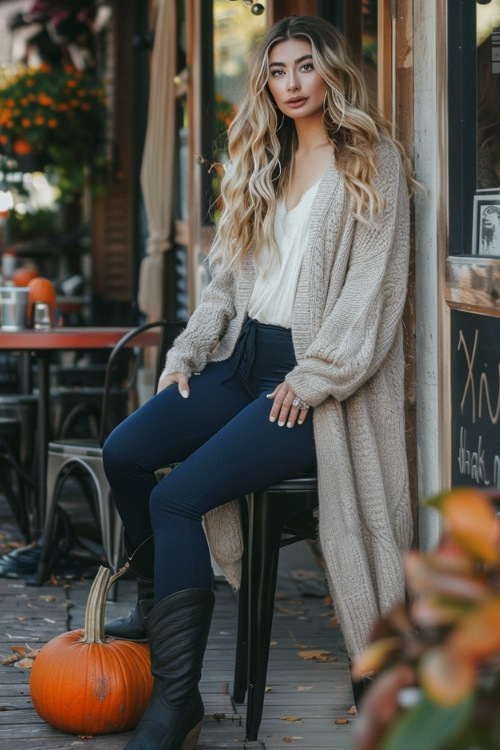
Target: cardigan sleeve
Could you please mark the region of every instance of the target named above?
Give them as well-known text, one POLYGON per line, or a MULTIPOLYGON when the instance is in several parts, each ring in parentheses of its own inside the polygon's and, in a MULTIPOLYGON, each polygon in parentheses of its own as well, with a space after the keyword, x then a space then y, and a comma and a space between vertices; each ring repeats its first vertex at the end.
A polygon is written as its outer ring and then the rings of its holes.
POLYGON ((311 406, 315 407, 331 395, 339 401, 348 398, 378 370, 391 349, 400 323, 406 296, 409 250, 409 201, 406 181, 399 154, 395 146, 391 145, 380 150, 377 179, 373 180, 384 197, 384 209, 375 226, 357 221, 354 230, 348 268, 342 289, 331 310, 327 312, 319 331, 303 357, 285 379, 299 397, 311 406))
POLYGON ((190 317, 187 327, 175 340, 167 355, 164 373, 182 372, 189 376, 194 372, 202 370, 206 365, 209 354, 215 349, 224 333, 230 320, 235 317, 235 277, 233 271, 225 270, 218 273, 203 291, 199 305, 190 317))

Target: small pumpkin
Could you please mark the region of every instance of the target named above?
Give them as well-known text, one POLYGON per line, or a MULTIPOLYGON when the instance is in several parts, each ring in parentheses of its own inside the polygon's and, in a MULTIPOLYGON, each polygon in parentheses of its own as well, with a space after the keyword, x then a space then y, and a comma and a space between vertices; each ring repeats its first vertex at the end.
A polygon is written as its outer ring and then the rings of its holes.
POLYGON ((152 679, 148 644, 108 638, 104 633, 104 617, 107 591, 117 578, 124 573, 125 567, 112 576, 109 569, 101 566, 92 585, 86 606, 84 630, 78 629, 61 634, 44 645, 33 664, 30 681, 30 689, 33 706, 41 718, 59 730, 80 735, 94 735, 123 732, 135 728, 149 701, 152 689, 152 679))

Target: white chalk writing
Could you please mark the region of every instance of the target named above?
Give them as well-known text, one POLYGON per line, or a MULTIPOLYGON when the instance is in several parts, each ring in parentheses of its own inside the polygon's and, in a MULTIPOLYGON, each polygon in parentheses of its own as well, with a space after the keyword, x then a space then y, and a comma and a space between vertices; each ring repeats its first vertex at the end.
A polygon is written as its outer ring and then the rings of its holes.
POLYGON ((486 400, 487 414, 492 424, 496 425, 500 417, 500 363, 497 364, 498 379, 496 403, 496 407, 493 409, 491 394, 492 387, 488 378, 488 374, 483 370, 479 377, 479 387, 478 398, 476 392, 476 377, 474 371, 476 361, 477 349, 479 337, 479 332, 476 328, 472 352, 469 349, 462 329, 459 334, 458 350, 463 349, 467 364, 467 376, 460 405, 462 414, 464 411, 467 397, 470 393, 471 403, 471 420, 474 425, 477 418, 482 418, 483 414, 483 400, 486 400))

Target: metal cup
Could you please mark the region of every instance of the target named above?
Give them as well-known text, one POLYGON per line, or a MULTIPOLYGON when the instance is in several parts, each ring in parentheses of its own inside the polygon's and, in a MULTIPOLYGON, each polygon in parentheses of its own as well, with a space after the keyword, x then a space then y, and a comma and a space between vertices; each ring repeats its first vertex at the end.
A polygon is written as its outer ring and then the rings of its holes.
POLYGON ((29 291, 26 287, 2 287, 0 290, 0 319, 2 331, 14 331, 21 330, 26 327, 26 315, 29 291))
POLYGON ((50 330, 51 326, 50 311, 50 307, 48 303, 42 302, 35 302, 33 308, 33 325, 35 330, 50 330))

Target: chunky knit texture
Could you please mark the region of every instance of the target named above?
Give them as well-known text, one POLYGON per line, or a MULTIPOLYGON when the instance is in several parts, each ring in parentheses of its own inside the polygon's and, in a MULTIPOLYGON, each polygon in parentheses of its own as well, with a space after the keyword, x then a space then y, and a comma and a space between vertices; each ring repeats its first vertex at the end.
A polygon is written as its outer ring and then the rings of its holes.
MULTIPOLYGON (((366 645, 372 626, 381 615, 405 597, 400 551, 409 547, 412 536, 405 443, 404 404, 404 370, 401 317, 405 301, 409 250, 409 203, 406 182, 398 151, 387 138, 377 146, 378 172, 376 183, 385 200, 385 209, 375 228, 358 221, 352 213, 352 200, 333 161, 320 183, 310 218, 309 240, 298 284, 291 332, 298 364, 286 379, 299 397, 312 406, 317 449, 320 504, 319 531, 329 585, 350 656, 355 656, 366 645)), ((202 370, 208 361, 220 361, 231 356, 244 320, 255 275, 251 257, 237 273, 220 272, 205 291, 200 304, 167 356, 166 371, 190 373, 202 370)), ((229 580, 237 586, 241 541, 235 504, 229 504, 206 515, 205 527, 214 558, 220 562, 229 580)))

